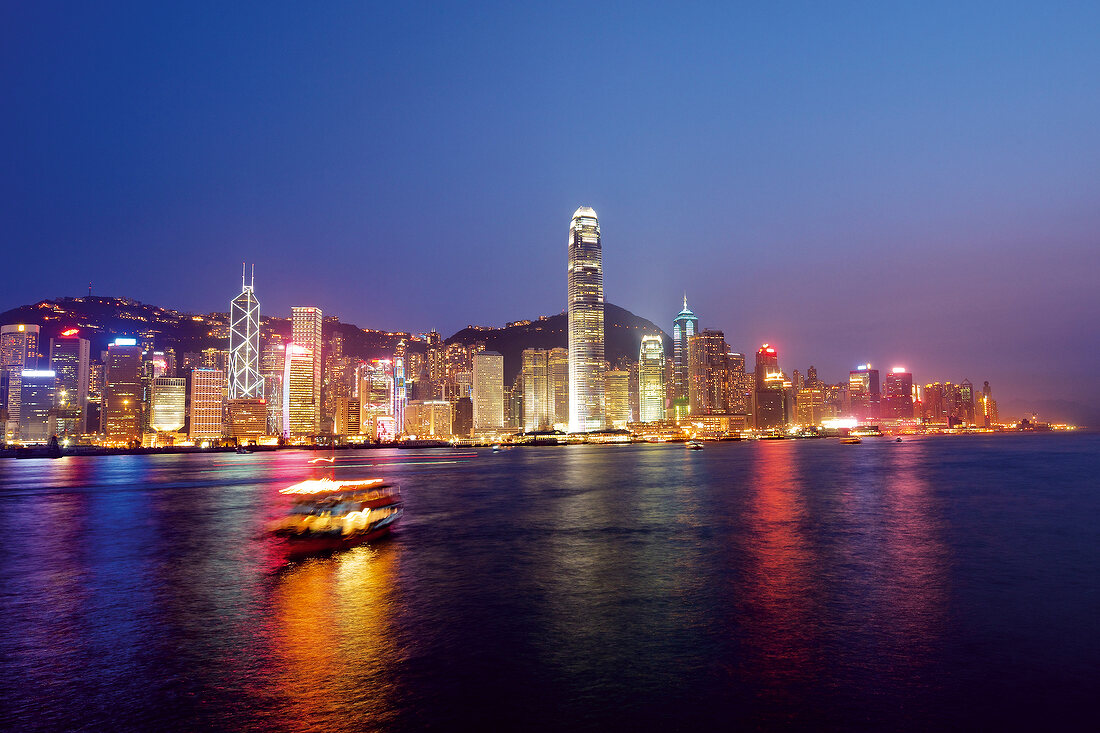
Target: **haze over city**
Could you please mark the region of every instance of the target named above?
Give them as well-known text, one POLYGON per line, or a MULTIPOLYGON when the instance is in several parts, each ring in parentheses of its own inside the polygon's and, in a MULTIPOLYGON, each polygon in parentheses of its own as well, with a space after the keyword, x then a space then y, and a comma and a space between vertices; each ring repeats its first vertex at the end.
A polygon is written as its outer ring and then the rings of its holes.
POLYGON ((493 325, 562 311, 569 213, 582 204, 600 213, 606 298, 668 329, 686 291, 703 327, 721 328, 734 348, 749 352, 765 341, 780 345, 784 365, 840 378, 860 362, 907 365, 918 379, 989 380, 1004 397, 1050 411, 1063 401, 1086 405, 1066 417, 1089 420, 1100 400, 1091 360, 1100 335, 1098 271, 1100 59, 1095 52, 1096 7, 987 4, 904 9, 856 6, 632 8, 479 6, 475 9, 358 6, 15 7, 0 34, 0 94, 15 102, 0 121, 8 153, 0 178, 0 224, 5 232, 7 284, 1 310, 59 295, 121 295, 181 310, 224 311, 239 282, 238 262, 254 262, 263 314, 288 316, 291 305, 310 303, 361 327, 453 332, 469 323, 493 325))

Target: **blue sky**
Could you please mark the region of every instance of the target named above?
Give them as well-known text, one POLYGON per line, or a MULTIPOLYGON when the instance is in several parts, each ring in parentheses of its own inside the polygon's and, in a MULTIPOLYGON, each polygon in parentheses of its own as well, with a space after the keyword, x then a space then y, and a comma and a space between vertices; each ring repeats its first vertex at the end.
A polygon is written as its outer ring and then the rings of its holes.
POLYGON ((1100 7, 1093 3, 920 3, 435 4, 431 3, 24 4, 8 6, 0 32, 0 135, 0 221, 8 272, 0 310, 46 297, 95 291, 195 311, 224 310, 237 285, 240 261, 257 262, 257 289, 266 314, 286 314, 292 304, 315 304, 361 326, 451 332, 469 323, 496 324, 564 308, 566 233, 576 206, 593 205, 602 221, 607 299, 668 327, 685 289, 704 326, 724 329, 732 346, 749 352, 763 340, 778 344, 787 370, 815 363, 825 379, 839 380, 855 363, 906 364, 918 381, 988 379, 1005 399, 1080 399, 1100 405, 1093 364, 1100 337, 1100 204, 1100 7))

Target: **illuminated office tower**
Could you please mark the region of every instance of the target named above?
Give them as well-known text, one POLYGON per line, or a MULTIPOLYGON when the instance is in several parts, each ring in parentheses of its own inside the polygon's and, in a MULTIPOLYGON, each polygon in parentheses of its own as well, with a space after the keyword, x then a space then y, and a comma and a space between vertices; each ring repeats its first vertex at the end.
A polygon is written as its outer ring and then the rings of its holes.
POLYGON ((625 429, 630 418, 629 379, 629 370, 615 370, 605 371, 605 419, 608 427, 618 429, 625 429))
POLYGON ((673 400, 678 400, 686 404, 689 399, 690 384, 689 363, 689 340, 699 332, 698 319, 688 307, 685 293, 683 304, 683 308, 674 320, 673 337, 673 400))
POLYGON ((989 382, 985 380, 980 399, 980 412, 981 418, 980 422, 983 427, 990 428, 999 421, 999 417, 996 402, 993 398, 991 388, 989 382))
POLYGON ((318 408, 314 365, 315 361, 313 354, 307 348, 296 343, 287 344, 284 351, 285 357, 283 383, 284 387, 283 402, 283 433, 286 437, 315 435, 318 430, 318 408))
POLYGON ((452 432, 454 436, 461 437, 467 437, 471 435, 473 428, 473 402, 471 398, 467 397, 463 397, 454 402, 454 415, 452 427, 452 432))
POLYGON ((224 434, 235 439, 240 443, 254 442, 263 437, 267 431, 268 413, 266 401, 262 398, 242 398, 233 400, 228 400, 226 404, 224 434))
POLYGON ((662 337, 655 335, 642 335, 639 356, 639 422, 647 423, 665 419, 665 357, 662 337))
POLYGON ((547 350, 539 349, 526 349, 521 352, 524 402, 523 413, 524 417, 523 425, 524 433, 549 429, 551 425, 551 381, 549 377, 549 354, 547 350))
POLYGON ((485 351, 473 355, 473 380, 474 430, 491 430, 504 428, 504 383, 503 354, 485 351))
POLYGON ((251 283, 246 284, 242 264, 242 292, 230 302, 229 359, 228 370, 229 374, 228 393, 229 399, 258 399, 263 397, 263 379, 260 372, 260 305, 254 293, 254 269, 251 283))
POLYGON ((903 367, 895 367, 886 375, 882 400, 882 416, 887 418, 900 419, 910 419, 914 418, 912 391, 912 374, 903 367))
POLYGON ((224 430, 224 413, 226 398, 226 373, 219 369, 193 369, 191 377, 189 437, 194 440, 217 439, 222 437, 224 430))
POLYGON ((19 440, 24 443, 44 443, 50 440, 52 433, 50 414, 55 409, 56 393, 56 373, 51 370, 22 370, 20 377, 20 401, 19 440))
POLYGON ((954 387, 949 403, 952 407, 951 416, 956 423, 976 424, 975 417, 975 394, 973 384, 969 379, 965 379, 960 384, 954 387))
POLYGON ((396 348, 393 361, 394 400, 392 412, 398 431, 403 431, 405 420, 405 410, 408 400, 408 389, 406 379, 406 354, 407 348, 404 340, 400 340, 396 348))
POLYGON ((282 418, 283 414, 283 376, 285 364, 285 345, 273 338, 262 348, 260 368, 264 386, 264 397, 267 407, 267 423, 266 434, 271 435, 284 435, 282 418))
POLYGON ((450 402, 439 400, 414 400, 408 402, 405 412, 405 421, 404 432, 409 435, 414 435, 419 439, 446 439, 452 437, 452 408, 450 402))
POLYGON ((32 324, 11 324, 0 327, 0 367, 3 371, 2 379, 6 389, 0 402, 0 407, 7 410, 8 421, 5 427, 5 436, 10 440, 17 436, 19 427, 21 392, 20 388, 22 371, 26 369, 33 370, 38 367, 38 351, 40 326, 32 324))
POLYGON ((851 415, 860 420, 874 420, 880 418, 880 390, 879 371, 875 369, 868 363, 859 365, 856 370, 850 372, 848 393, 851 415))
POLYGON ((725 341, 723 332, 719 330, 705 329, 688 340, 689 384, 689 411, 692 416, 718 414, 723 414, 729 412, 730 394, 730 373, 727 356, 729 352, 729 348, 725 341))
POLYGON ((152 388, 150 414, 150 427, 156 432, 178 432, 184 427, 186 415, 186 378, 158 377, 152 381, 152 388))
POLYGON ((392 408, 393 404, 393 369, 391 360, 374 360, 368 363, 361 363, 358 368, 356 391, 360 402, 361 433, 373 439, 383 439, 383 432, 389 440, 395 437, 391 430, 387 434, 387 427, 393 428, 392 408))
POLYGON ((337 396, 335 400, 334 426, 333 431, 335 435, 351 436, 360 434, 362 429, 362 413, 360 400, 356 397, 337 396))
POLYGON ((746 375, 745 366, 745 354, 729 351, 726 356, 730 375, 730 387, 729 410, 732 414, 747 415, 751 413, 752 393, 752 380, 746 375))
POLYGON ((604 302, 601 239, 598 219, 595 211, 588 207, 580 207, 575 211, 571 222, 568 249, 568 322, 570 411, 569 428, 570 432, 582 432, 604 428, 604 302))
POLYGON ((555 429, 568 429, 569 415, 569 351, 565 348, 557 347, 549 350, 548 360, 549 386, 551 393, 552 412, 550 422, 555 429))
POLYGON ((297 435, 317 434, 320 430, 322 373, 322 328, 323 318, 321 309, 313 307, 292 307, 292 342, 305 349, 309 357, 309 367, 308 380, 300 373, 302 353, 297 353, 294 360, 298 368, 296 382, 292 391, 296 401, 295 424, 291 426, 291 433, 297 435), (306 412, 307 408, 310 414, 308 418, 308 430, 306 412))
POLYGON ((922 399, 922 420, 927 423, 940 424, 947 424, 949 419, 949 413, 946 400, 946 392, 945 385, 937 382, 924 385, 922 399))
POLYGON ((141 379, 143 362, 142 349, 133 338, 117 338, 108 348, 105 369, 105 384, 102 413, 102 426, 105 442, 127 444, 135 440, 140 441, 142 436, 141 423, 143 412, 142 396, 143 388, 141 379))
POLYGON ((805 386, 797 390, 796 409, 796 424, 810 426, 820 425, 824 419, 825 395, 824 389, 819 385, 814 387, 805 386))
POLYGON ((756 354, 754 381, 754 419, 757 430, 769 430, 784 427, 786 422, 784 411, 784 379, 778 365, 778 354, 775 348, 767 344, 763 344, 756 354))
POLYGON ((62 332, 60 338, 51 338, 50 343, 49 368, 57 374, 57 405, 59 412, 59 417, 70 414, 74 418, 71 432, 78 434, 87 433, 87 412, 90 378, 90 341, 79 337, 77 329, 69 329, 62 332))

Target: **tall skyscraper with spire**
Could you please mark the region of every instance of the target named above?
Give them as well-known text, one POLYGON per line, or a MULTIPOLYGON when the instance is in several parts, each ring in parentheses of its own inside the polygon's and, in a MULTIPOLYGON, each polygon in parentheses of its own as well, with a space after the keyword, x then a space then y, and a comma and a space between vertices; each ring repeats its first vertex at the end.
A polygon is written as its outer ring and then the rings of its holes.
POLYGON ((674 319, 673 340, 673 376, 674 382, 673 396, 674 400, 687 400, 689 396, 690 372, 689 357, 689 340, 699 332, 698 320, 694 313, 688 308, 686 294, 683 301, 683 308, 674 319))
POLYGON ((604 304, 601 239, 597 213, 591 208, 581 206, 574 212, 570 228, 568 250, 569 429, 572 433, 601 429, 605 426, 604 411, 604 304))
POLYGON ((260 305, 254 293, 254 266, 251 282, 246 284, 244 266, 242 263, 242 292, 230 302, 230 316, 228 390, 228 399, 258 399, 263 397, 263 378, 260 372, 260 352, 259 348, 260 328, 260 305))

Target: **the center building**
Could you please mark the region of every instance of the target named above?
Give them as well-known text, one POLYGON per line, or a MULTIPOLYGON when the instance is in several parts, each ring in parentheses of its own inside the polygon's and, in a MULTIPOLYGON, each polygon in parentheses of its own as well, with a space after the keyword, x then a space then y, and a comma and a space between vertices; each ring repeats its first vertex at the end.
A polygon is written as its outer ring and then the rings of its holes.
POLYGON ((582 206, 573 213, 569 236, 568 285, 569 371, 569 432, 583 432, 605 428, 604 403, 604 302, 600 230, 596 212, 591 208, 582 206))

